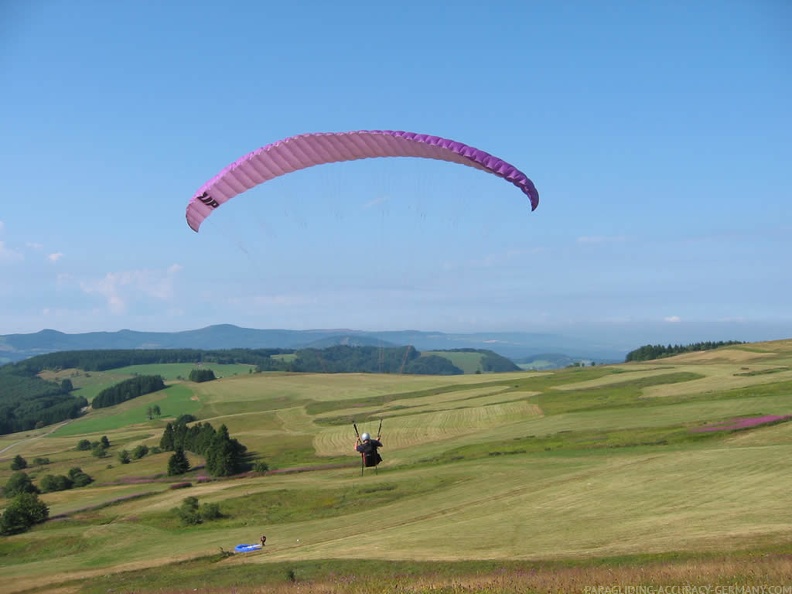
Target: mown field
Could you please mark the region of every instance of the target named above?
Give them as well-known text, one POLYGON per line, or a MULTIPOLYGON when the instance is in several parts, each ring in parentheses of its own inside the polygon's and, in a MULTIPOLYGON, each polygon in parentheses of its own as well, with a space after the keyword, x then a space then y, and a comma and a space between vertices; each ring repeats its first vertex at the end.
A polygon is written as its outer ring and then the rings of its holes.
MULTIPOLYGON (((792 340, 731 347, 648 362, 537 372, 443 377, 353 374, 254 374, 248 369, 216 369, 218 381, 195 384, 184 380, 190 369, 153 366, 89 374, 67 369, 75 386, 87 392, 135 373, 160 373, 169 388, 53 428, 0 437, 0 484, 7 482, 13 457, 50 459, 27 470, 34 481, 79 466, 96 480, 89 487, 41 495, 54 519, 25 534, 0 538, 0 590, 4 592, 567 592, 591 592, 593 587, 710 585, 782 587, 792 582, 792 423, 775 417, 774 422, 738 428, 738 420, 792 415, 792 340), (177 480, 165 476, 169 453, 153 454, 123 466, 115 456, 122 449, 157 445, 166 422, 185 412, 228 430, 271 468, 269 473, 206 481, 200 468, 177 480), (352 426, 376 434, 381 418, 384 464, 361 475, 352 426), (219 506, 223 518, 183 527, 174 511, 188 495, 219 506), (102 460, 74 448, 80 439, 97 440, 105 434, 111 442, 110 455, 102 460), (257 542, 262 533, 268 537, 264 551, 231 555, 236 544, 257 542), (162 416, 149 420, 146 412, 157 403, 162 416), (191 487, 171 490, 172 483, 186 480, 191 487)), ((193 466, 204 462, 188 453, 193 466)))

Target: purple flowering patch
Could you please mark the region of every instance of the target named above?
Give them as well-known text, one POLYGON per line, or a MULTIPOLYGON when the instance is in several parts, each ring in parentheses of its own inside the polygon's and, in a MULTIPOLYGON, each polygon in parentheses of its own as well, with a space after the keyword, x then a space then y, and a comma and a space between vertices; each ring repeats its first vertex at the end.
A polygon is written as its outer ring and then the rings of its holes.
POLYGON ((763 415, 765 416, 737 418, 722 422, 692 429, 690 431, 698 433, 704 432, 731 431, 747 429, 766 425, 779 423, 792 420, 792 415, 786 415, 782 416, 776 415, 763 415))

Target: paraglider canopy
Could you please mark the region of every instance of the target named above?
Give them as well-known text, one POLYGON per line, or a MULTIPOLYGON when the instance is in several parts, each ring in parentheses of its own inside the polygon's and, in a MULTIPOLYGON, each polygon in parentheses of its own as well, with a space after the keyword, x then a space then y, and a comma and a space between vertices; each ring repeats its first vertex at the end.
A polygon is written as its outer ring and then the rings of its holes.
POLYGON ((457 163, 490 173, 510 182, 529 198, 532 211, 538 206, 539 195, 532 181, 516 167, 486 152, 459 142, 431 135, 400 131, 370 130, 337 133, 313 133, 289 137, 251 152, 232 163, 199 188, 187 206, 186 218, 190 227, 197 232, 205 219, 218 207, 235 196, 269 180, 295 171, 322 164, 378 157, 417 157, 457 163))

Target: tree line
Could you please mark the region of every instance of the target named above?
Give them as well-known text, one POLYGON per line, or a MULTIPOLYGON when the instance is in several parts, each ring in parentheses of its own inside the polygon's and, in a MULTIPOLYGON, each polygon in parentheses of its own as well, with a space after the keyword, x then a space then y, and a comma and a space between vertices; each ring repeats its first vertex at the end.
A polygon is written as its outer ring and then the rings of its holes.
POLYGON ((462 370, 453 365, 448 359, 434 355, 424 356, 412 346, 383 348, 371 346, 359 346, 340 345, 319 349, 311 348, 296 350, 294 359, 287 363, 287 370, 295 372, 330 373, 392 373, 446 375, 463 374, 462 370))
POLYGON ((721 347, 742 344, 746 343, 743 341, 706 341, 683 345, 644 345, 626 354, 625 362, 638 361, 644 361, 662 358, 684 353, 711 350, 721 347))
POLYGON ((34 375, 44 370, 79 369, 86 371, 103 371, 136 365, 176 363, 202 363, 268 365, 273 355, 294 353, 293 349, 240 349, 218 350, 182 349, 131 349, 63 351, 38 355, 17 363, 9 364, 3 367, 12 367, 28 375, 34 375))
MULTIPOLYGON (((340 345, 326 348, 282 349, 234 349, 222 350, 166 349, 92 350, 56 352, 36 356, 24 361, 0 366, 0 435, 42 427, 78 417, 88 405, 86 398, 74 394, 71 380, 65 379, 59 383, 42 379, 38 374, 46 370, 80 369, 87 372, 107 370, 135 365, 175 363, 215 364, 245 364, 254 366, 257 372, 276 371, 322 373, 396 373, 430 375, 456 375, 464 373, 446 358, 435 355, 423 355, 413 347, 385 347, 340 345)), ((93 400, 93 408, 108 406, 166 387, 155 379, 136 378, 107 389, 93 400)), ((482 366, 485 371, 515 371, 513 362, 488 350, 462 349, 483 353, 482 366)), ((215 375, 208 368, 191 373, 191 381, 210 381, 215 375)))
MULTIPOLYGON (((39 355, 26 360, 0 367, 0 371, 6 368, 12 369, 18 375, 32 377, 44 370, 80 369, 86 371, 102 371, 135 365, 175 363, 226 364, 252 364, 258 372, 273 371, 322 373, 394 373, 444 375, 464 373, 443 356, 423 355, 413 346, 387 347, 338 345, 324 348, 199 350, 195 349, 151 349, 66 351, 39 355), (281 355, 294 355, 287 358, 281 355)), ((488 350, 468 349, 457 349, 461 351, 479 352, 484 355, 483 363, 486 371, 515 371, 515 365, 508 359, 488 350)))
POLYGON ((158 375, 145 375, 143 376, 138 376, 125 380, 103 390, 96 395, 92 401, 91 406, 95 409, 104 408, 125 402, 143 395, 161 390, 166 387, 163 378, 158 375))

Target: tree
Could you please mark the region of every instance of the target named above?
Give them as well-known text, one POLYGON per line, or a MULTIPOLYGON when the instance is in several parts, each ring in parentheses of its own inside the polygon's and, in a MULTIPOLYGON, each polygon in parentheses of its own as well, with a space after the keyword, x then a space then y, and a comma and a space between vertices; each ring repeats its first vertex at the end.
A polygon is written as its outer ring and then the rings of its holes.
POLYGON ((0 533, 4 535, 18 534, 26 531, 36 524, 42 523, 48 519, 49 515, 49 509, 44 503, 40 501, 37 494, 33 493, 20 493, 14 497, 0 518, 0 533))
POLYGON ((67 378, 62 380, 60 385, 63 392, 70 392, 74 390, 73 384, 71 380, 67 378))
POLYGON ((167 423, 160 441, 160 449, 167 451, 173 451, 175 447, 174 430, 172 423, 167 423))
POLYGON ((103 435, 100 440, 101 445, 105 448, 109 448, 110 444, 109 440, 106 435, 103 435))
POLYGON ((190 463, 186 456, 182 447, 177 447, 174 454, 170 458, 168 464, 168 476, 180 475, 186 473, 190 468, 190 463))
POLYGON ((99 442, 92 445, 91 451, 92 455, 98 458, 103 458, 107 456, 107 448, 99 442))
POLYGON ((242 464, 242 458, 245 448, 236 440, 230 438, 227 427, 223 424, 219 429, 211 440, 210 444, 206 452, 206 468, 209 473, 214 476, 229 476, 235 474, 240 471, 242 464))
POLYGON ((129 464, 131 461, 130 453, 125 449, 124 449, 118 452, 118 458, 120 463, 123 464, 129 464))
POLYGON ((22 470, 28 467, 27 461, 20 455, 16 455, 12 461, 10 466, 11 470, 16 471, 22 470))
POLYGON ((19 471, 11 475, 4 488, 4 495, 8 498, 12 498, 20 494, 27 493, 33 494, 38 493, 38 489, 32 482, 29 476, 25 472, 19 471))
POLYGON ((89 450, 93 447, 92 446, 91 442, 87 439, 83 439, 78 442, 78 443, 76 447, 77 450, 81 451, 85 451, 89 450))

